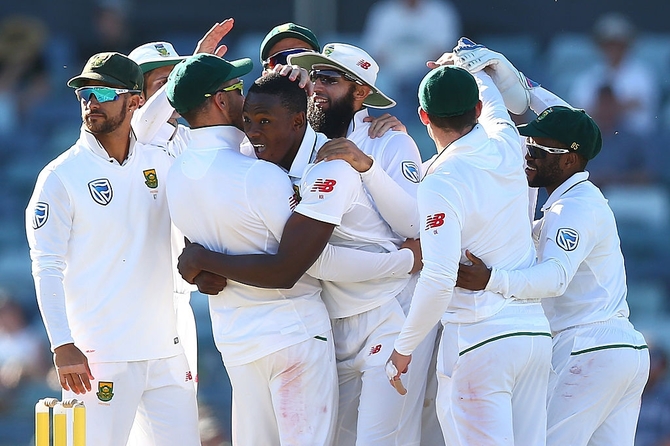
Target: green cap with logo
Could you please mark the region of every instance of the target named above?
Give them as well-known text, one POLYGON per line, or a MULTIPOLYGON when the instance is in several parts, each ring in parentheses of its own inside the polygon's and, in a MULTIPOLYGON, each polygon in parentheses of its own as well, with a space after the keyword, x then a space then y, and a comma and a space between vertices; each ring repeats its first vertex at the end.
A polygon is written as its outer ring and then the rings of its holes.
POLYGON ((133 90, 142 90, 143 86, 143 74, 138 64, 126 56, 122 54, 114 52, 106 52, 93 55, 86 63, 80 75, 76 76, 69 80, 67 84, 69 87, 78 88, 84 85, 85 81, 96 81, 111 86, 133 90))
POLYGON ((204 102, 207 98, 205 95, 214 93, 223 84, 228 81, 248 74, 253 68, 253 62, 248 58, 229 61, 212 54, 201 53, 189 57, 182 62, 176 65, 170 74, 166 86, 167 99, 177 112, 181 114, 188 112, 204 102))
POLYGON ((320 45, 316 37, 312 31, 305 27, 289 22, 275 27, 266 35, 261 44, 260 55, 261 61, 265 61, 272 54, 269 54, 270 49, 279 41, 286 38, 295 38, 303 41, 312 47, 314 51, 319 52, 321 49, 320 45))
POLYGON ((534 120, 517 128, 522 136, 549 138, 560 142, 589 160, 593 159, 600 151, 602 147, 602 138, 600 130, 597 124, 584 110, 561 106, 554 106, 546 109, 534 120))
POLYGON ((479 101, 479 89, 473 76, 467 70, 453 66, 441 66, 430 71, 420 83, 418 95, 421 108, 430 115, 438 117, 448 117, 461 115, 467 111, 473 109, 479 101))

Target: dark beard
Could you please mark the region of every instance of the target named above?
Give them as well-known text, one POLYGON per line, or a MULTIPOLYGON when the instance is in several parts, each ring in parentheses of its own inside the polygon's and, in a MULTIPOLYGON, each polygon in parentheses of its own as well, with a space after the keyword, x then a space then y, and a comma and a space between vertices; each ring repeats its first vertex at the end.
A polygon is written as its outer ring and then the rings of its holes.
POLYGON ((315 105, 311 97, 309 101, 307 117, 308 121, 314 130, 324 134, 331 139, 341 137, 345 137, 350 123, 355 113, 354 108, 354 102, 353 93, 356 85, 352 85, 347 95, 336 101, 331 101, 328 111, 324 111, 319 107, 315 105))
POLYGON ((560 157, 556 156, 545 159, 545 163, 539 167, 535 163, 536 170, 534 178, 528 181, 530 187, 551 187, 560 184, 563 174, 560 167, 559 160, 560 162, 560 157))
POLYGON ((108 134, 114 131, 119 128, 126 118, 127 112, 127 101, 128 99, 124 97, 123 106, 120 114, 113 118, 106 115, 106 119, 104 121, 100 122, 94 124, 85 119, 85 124, 88 129, 91 133, 95 135, 108 134))

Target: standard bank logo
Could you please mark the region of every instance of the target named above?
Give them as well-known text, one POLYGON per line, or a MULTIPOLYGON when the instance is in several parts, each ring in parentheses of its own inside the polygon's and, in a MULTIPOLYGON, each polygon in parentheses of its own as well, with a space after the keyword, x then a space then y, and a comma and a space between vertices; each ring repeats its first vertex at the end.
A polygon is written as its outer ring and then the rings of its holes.
POLYGON ((418 167, 415 162, 409 161, 403 161, 401 165, 402 167, 402 172, 405 177, 410 181, 414 183, 419 183, 420 179, 419 171, 418 167))
POLYGON ((88 187, 92 197, 95 202, 99 204, 104 206, 108 205, 111 201, 113 197, 113 193, 111 185, 108 179, 103 178, 94 180, 88 183, 88 187))
POLYGON ((49 204, 42 202, 37 202, 35 208, 32 222, 32 226, 35 230, 43 226, 47 222, 49 214, 49 204))
POLYGON ((579 241, 579 233, 575 230, 571 228, 562 228, 558 230, 556 238, 556 242, 563 250, 568 251, 572 251, 577 248, 579 241))

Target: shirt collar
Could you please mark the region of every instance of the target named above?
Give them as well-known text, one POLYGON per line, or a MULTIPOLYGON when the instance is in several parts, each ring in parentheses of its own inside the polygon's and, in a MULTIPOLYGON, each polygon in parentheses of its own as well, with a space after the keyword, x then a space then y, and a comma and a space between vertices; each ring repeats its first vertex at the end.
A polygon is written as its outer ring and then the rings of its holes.
POLYGON ((554 191, 549 197, 541 209, 543 212, 551 207, 554 203, 560 199, 560 197, 573 187, 579 183, 584 182, 588 180, 589 174, 586 170, 581 172, 577 172, 565 181, 557 188, 554 191))
MULTIPOLYGON (((109 154, 104 148, 94 134, 91 133, 83 123, 80 132, 80 140, 83 140, 85 146, 93 152, 93 153, 106 161, 119 164, 117 160, 109 155, 109 154)), ((128 154, 125 160, 119 165, 125 165, 133 156, 135 151, 136 137, 134 131, 131 130, 129 138, 130 140, 128 154)))
POLYGON ((362 128, 364 124, 366 124, 363 120, 364 118, 369 116, 367 108, 363 108, 354 114, 353 118, 349 125, 347 132, 347 138, 358 129, 362 128))
POLYGON ((307 126, 306 131, 297 153, 291 165, 288 175, 293 178, 301 178, 308 164, 314 161, 317 152, 316 148, 317 140, 317 134, 308 123, 307 126))
POLYGON ((435 170, 453 154, 458 153, 465 153, 470 152, 483 145, 489 139, 488 135, 482 126, 478 123, 473 127, 471 131, 457 139, 443 149, 434 159, 426 171, 426 175, 430 174, 435 170))
POLYGON ((203 151, 225 149, 231 149, 239 151, 240 146, 245 137, 245 133, 233 126, 227 125, 218 125, 216 126, 204 127, 190 130, 190 139, 187 150, 192 151, 203 151))

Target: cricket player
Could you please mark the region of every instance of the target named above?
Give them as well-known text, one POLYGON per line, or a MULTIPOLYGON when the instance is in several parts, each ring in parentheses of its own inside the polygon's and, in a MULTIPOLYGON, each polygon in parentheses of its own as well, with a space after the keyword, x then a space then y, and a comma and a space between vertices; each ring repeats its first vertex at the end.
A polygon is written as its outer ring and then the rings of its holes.
POLYGON ((89 444, 114 446, 126 444, 134 418, 144 426, 139 443, 145 445, 199 445, 197 406, 192 376, 176 328, 173 298, 173 273, 171 257, 171 228, 165 193, 165 182, 172 159, 164 150, 136 142, 131 126, 131 118, 139 106, 143 82, 142 71, 136 63, 119 53, 99 53, 90 58, 79 75, 68 81, 80 103, 83 122, 80 138, 72 147, 50 163, 40 173, 26 213, 26 227, 39 306, 50 341, 64 398, 78 397, 87 407, 87 440, 89 444))
MULTIPOLYGON (((360 173, 366 190, 384 219, 394 231, 394 242, 398 247, 408 238, 416 239, 419 235, 419 219, 416 201, 416 193, 420 177, 421 158, 416 144, 406 132, 393 131, 377 134, 375 123, 370 121, 369 108, 387 109, 394 106, 395 102, 374 86, 379 67, 373 58, 362 49, 352 45, 337 43, 328 43, 322 53, 304 53, 288 56, 289 62, 309 70, 314 84, 314 95, 310 98, 308 116, 311 125, 318 131, 331 138, 342 138, 321 148, 316 161, 339 159, 345 160, 360 173)), ((410 392, 405 398, 400 443, 410 446, 419 444, 421 436, 420 414, 424 408, 434 411, 434 396, 424 398, 428 378, 427 370, 433 353, 438 324, 415 353, 414 360, 416 369, 406 377, 405 383, 410 392)), ((418 274, 397 297, 407 315, 418 274)), ((384 124, 391 125, 395 119, 387 114, 379 118, 389 120, 384 124)), ((439 429, 434 429, 437 439, 442 438, 439 429)))
MULTIPOLYGON (((198 375, 197 360, 197 337, 195 320, 190 303, 191 292, 197 289, 184 281, 178 273, 176 266, 177 258, 184 246, 183 236, 173 225, 172 230, 172 253, 175 289, 174 300, 178 333, 185 351, 197 390, 198 375)), ((136 48, 127 56, 138 64, 143 73, 144 83, 142 94, 143 103, 152 97, 167 81, 167 77, 176 64, 184 60, 186 56, 180 56, 169 42, 151 42, 136 48)), ((168 152, 174 150, 173 138, 178 131, 180 134, 179 138, 184 138, 185 128, 177 123, 179 115, 175 112, 163 125, 150 144, 165 148, 168 152)))
MULTIPOLYGON (((588 180, 587 163, 601 152, 602 140, 598 125, 582 110, 574 109, 550 92, 538 86, 530 90, 530 107, 540 113, 536 119, 517 128, 526 139, 526 173, 529 186, 546 188, 548 199, 542 207, 543 217, 533 224, 533 237, 537 248, 538 264, 526 269, 511 270, 495 267, 489 270, 478 256, 466 252, 472 266, 460 265, 457 285, 467 289, 493 291, 510 300, 540 296, 553 333, 552 378, 549 386, 547 436, 547 445, 633 445, 642 394, 649 372, 649 354, 644 338, 629 322, 624 262, 614 216, 601 192, 588 180)), ((501 59, 501 55, 484 48, 477 51, 493 53, 492 60, 501 59)))
MULTIPOLYGON (((284 289, 250 286, 239 280, 234 271, 227 271, 228 285, 219 295, 209 299, 216 344, 223 357, 233 388, 233 441, 240 444, 297 444, 312 445, 331 444, 337 409, 337 381, 333 342, 327 310, 320 297, 321 288, 318 280, 303 274, 324 248, 335 226, 330 223, 318 223, 310 228, 299 224, 301 229, 292 233, 303 247, 292 247, 293 256, 289 271, 283 270, 281 276, 268 268, 262 268, 264 279, 279 280, 284 289)), ((291 241, 292 211, 297 202, 294 190, 286 173, 271 163, 244 156, 238 150, 243 140, 242 85, 239 77, 249 72, 253 66, 248 59, 230 62, 210 55, 193 56, 177 67, 168 79, 167 96, 171 104, 191 124, 191 139, 187 149, 177 160, 168 177, 168 198, 174 222, 194 244, 209 254, 230 253, 237 263, 236 268, 244 268, 244 257, 259 259, 278 252, 291 241), (218 211, 194 219, 192 215, 204 206, 218 211)), ((334 270, 334 279, 343 274, 341 269, 363 269, 354 262, 334 270)), ((306 96, 303 90, 287 78, 273 75, 297 89, 306 105, 306 96)), ((407 263, 400 276, 409 277, 407 263)), ((301 216, 303 223, 313 221, 301 216)), ((269 114, 278 120, 282 115, 269 114)), ((348 249, 355 253, 371 254, 348 249)))
POLYGON ((538 298, 512 301, 492 292, 469 292, 455 287, 457 269, 466 249, 475 252, 491 264, 510 269, 528 267, 534 264, 535 254, 528 215, 528 198, 523 167, 523 154, 518 133, 491 78, 481 71, 474 76, 460 67, 442 66, 429 71, 419 86, 420 117, 439 152, 433 159, 418 189, 418 204, 423 223, 421 237, 424 265, 413 298, 409 314, 389 361, 392 383, 410 366, 411 354, 440 317, 444 326, 439 348, 437 369, 438 381, 437 410, 446 445, 543 445, 545 440, 545 398, 550 369, 551 333, 538 298))

